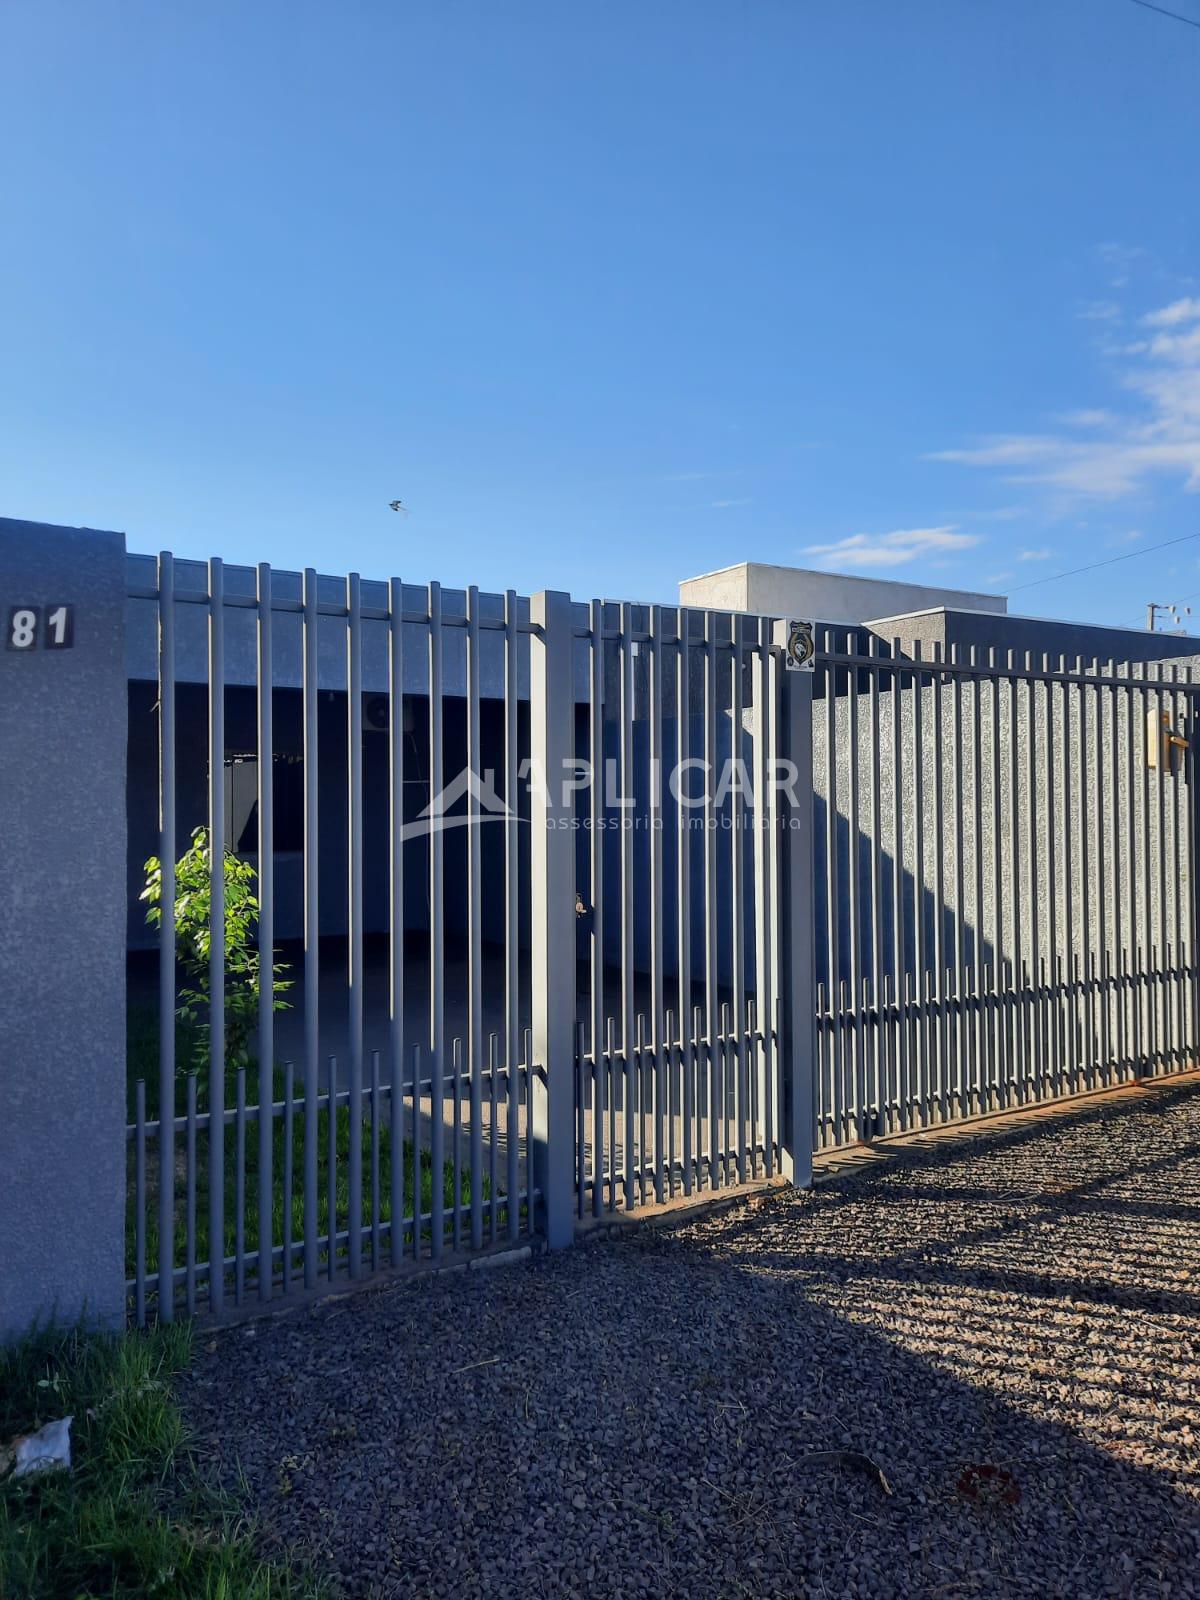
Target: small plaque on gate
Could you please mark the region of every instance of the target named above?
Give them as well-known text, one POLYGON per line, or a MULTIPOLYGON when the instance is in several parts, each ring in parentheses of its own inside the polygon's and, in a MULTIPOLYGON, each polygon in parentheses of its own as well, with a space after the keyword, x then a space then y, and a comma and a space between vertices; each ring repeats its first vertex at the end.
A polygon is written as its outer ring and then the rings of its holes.
POLYGON ((787 637, 785 647, 785 666, 787 670, 813 672, 815 668, 815 653, 814 624, 810 621, 792 619, 787 622, 787 637))

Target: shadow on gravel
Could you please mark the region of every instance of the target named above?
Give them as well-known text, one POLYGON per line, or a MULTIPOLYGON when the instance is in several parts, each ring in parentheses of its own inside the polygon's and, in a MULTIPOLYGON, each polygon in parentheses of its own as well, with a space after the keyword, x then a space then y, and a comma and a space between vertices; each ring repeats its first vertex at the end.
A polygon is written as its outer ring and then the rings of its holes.
POLYGON ((1200 1199, 1200 1094, 1121 1109, 909 1152, 888 1164, 749 1211, 592 1244, 512 1270, 396 1286, 213 1337, 188 1387, 187 1410, 227 1483, 244 1476, 269 1538, 301 1541, 353 1595, 688 1596, 1188 1596, 1200 1594, 1200 1480, 1195 1437, 1200 1349, 1196 1299, 1172 1275, 1193 1269, 1200 1249, 1192 1216, 1143 1219, 1120 1208, 1159 1181, 1192 1213, 1200 1199), (892 1491, 846 1460, 805 1461, 810 1452, 862 1451, 880 1466, 892 1491), (1113 1207, 1090 1204, 1113 1190, 1113 1207))

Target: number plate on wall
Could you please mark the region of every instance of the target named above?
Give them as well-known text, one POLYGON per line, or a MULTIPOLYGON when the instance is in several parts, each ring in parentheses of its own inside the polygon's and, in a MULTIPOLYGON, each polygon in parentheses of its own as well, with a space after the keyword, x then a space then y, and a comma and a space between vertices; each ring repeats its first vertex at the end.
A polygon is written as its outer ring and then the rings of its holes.
POLYGON ((61 604, 42 606, 18 605, 9 608, 5 636, 7 650, 28 651, 39 649, 63 649, 72 647, 74 642, 74 605, 61 604))

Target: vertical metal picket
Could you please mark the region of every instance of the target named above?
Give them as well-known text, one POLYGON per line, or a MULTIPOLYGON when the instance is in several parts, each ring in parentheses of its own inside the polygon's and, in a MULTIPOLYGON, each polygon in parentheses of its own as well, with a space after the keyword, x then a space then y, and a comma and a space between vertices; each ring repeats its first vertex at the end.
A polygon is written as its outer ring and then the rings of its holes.
POLYGON ((678 1005, 682 1115, 682 1189, 689 1196, 700 1181, 694 1157, 696 1148, 694 1076, 696 1041, 690 1026, 692 1007, 690 793, 686 786, 691 767, 690 612, 682 606, 677 611, 676 695, 676 729, 677 925, 678 1005))
MULTIPOLYGON (((263 563, 257 568, 257 681, 258 931, 259 976, 258 1021, 258 1198, 257 1283, 260 1302, 271 1300, 273 1280, 273 1213, 274 998, 274 856, 273 789, 274 765, 272 628, 272 586, 270 565, 263 563)), ((284 1276, 286 1285, 287 1264, 285 1259, 284 1276)))
POLYGON ((470 1146, 469 1154, 471 1248, 481 1249, 483 1241, 482 1196, 482 1084, 483 1058, 482 883, 479 794, 477 784, 482 778, 480 715, 480 659, 479 592, 473 585, 467 593, 467 765, 470 781, 468 792, 468 1025, 467 1057, 469 1084, 470 1146))
POLYGON ((361 589, 359 575, 353 572, 346 579, 347 721, 347 761, 348 953, 347 986, 349 1036, 349 1071, 348 1104, 349 1128, 348 1173, 348 1265, 351 1278, 359 1277, 362 1269, 362 1101, 364 1058, 363 931, 363 726, 361 589))
MULTIPOLYGON (((160 919, 158 934, 159 975, 158 1236, 158 1316, 164 1322, 172 1321, 174 1313, 173 1241, 174 1229, 175 1159, 174 1123, 175 1109, 176 933, 175 923, 177 838, 176 834, 175 733, 176 719, 174 562, 170 552, 162 552, 158 559, 158 684, 160 919)), ((144 1322, 143 1268, 138 1268, 139 1326, 144 1322)), ((144 1228, 144 1195, 137 1196, 139 1226, 144 1228)))
POLYGON ((405 1044, 404 1013, 404 625, 403 583, 394 576, 388 584, 389 792, 389 1013, 390 1259, 393 1266, 401 1264, 404 1252, 404 1183, 403 1112, 405 1044))
POLYGON ((636 709, 632 607, 622 603, 619 612, 619 709, 620 791, 617 800, 620 822, 620 873, 621 1095, 623 1146, 621 1166, 625 1210, 632 1210, 635 1203, 633 1161, 634 1153, 633 1094, 635 1035, 634 953, 635 893, 633 866, 633 835, 635 792, 633 729, 636 709))
POLYGON ((209 713, 208 833, 210 894, 209 959, 209 1308, 218 1315, 224 1306, 225 1151, 225 888, 224 865, 225 842, 224 793, 224 577, 222 560, 214 558, 208 563, 209 641, 208 669, 209 713))
MULTIPOLYGON (((435 809, 443 788, 443 657, 442 592, 439 583, 430 583, 427 590, 429 723, 428 760, 431 823, 429 832, 430 1026, 430 1144, 431 1176, 430 1255, 435 1262, 442 1257, 444 1242, 444 1195, 442 1179, 444 1152, 443 1094, 445 1075, 445 986, 444 839, 435 809)), ((421 1112, 419 1090, 414 1102, 414 1120, 419 1121, 421 1112)), ((414 1184, 414 1211, 419 1209, 416 1197, 420 1185, 414 1184)))
POLYGON ((662 653, 662 608, 653 605, 649 610, 649 636, 647 654, 647 678, 649 753, 648 812, 650 835, 650 872, 649 903, 650 919, 651 1017, 653 1109, 654 1191, 656 1202, 661 1204, 666 1196, 665 1153, 665 1130, 667 1071, 667 1049, 664 1037, 664 1002, 663 806, 662 653))
POLYGON ((591 1210, 598 1217, 603 1209, 604 1165, 603 1089, 604 975, 604 737, 603 604, 594 598, 589 607, 589 835, 590 917, 589 964, 591 1011, 588 1020, 590 1028, 592 1111, 590 1121, 591 1151, 591 1210))
POLYGON ((317 574, 311 568, 304 571, 302 611, 303 622, 304 920, 304 1284, 310 1291, 318 1282, 319 1172, 319 970, 320 964, 319 873, 319 602, 317 574))
POLYGON ((518 758, 518 700, 517 613, 515 592, 507 591, 504 602, 505 803, 507 807, 504 862, 506 915, 505 932, 505 1039, 504 1068, 507 1091, 506 1110, 506 1193, 505 1214, 508 1239, 517 1240, 519 1220, 517 1209, 519 1142, 519 1087, 517 1067, 519 1047, 519 855, 517 790, 518 758))

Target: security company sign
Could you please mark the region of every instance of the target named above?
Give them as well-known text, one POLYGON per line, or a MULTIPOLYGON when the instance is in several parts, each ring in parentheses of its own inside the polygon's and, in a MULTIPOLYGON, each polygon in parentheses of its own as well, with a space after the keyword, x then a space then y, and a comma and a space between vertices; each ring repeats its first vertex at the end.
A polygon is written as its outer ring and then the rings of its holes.
POLYGON ((815 668, 815 643, 812 622, 792 619, 787 623, 787 637, 784 654, 786 670, 813 672, 815 668))

